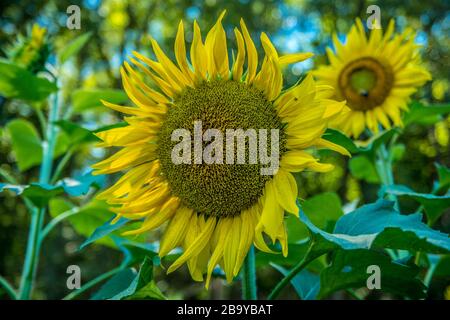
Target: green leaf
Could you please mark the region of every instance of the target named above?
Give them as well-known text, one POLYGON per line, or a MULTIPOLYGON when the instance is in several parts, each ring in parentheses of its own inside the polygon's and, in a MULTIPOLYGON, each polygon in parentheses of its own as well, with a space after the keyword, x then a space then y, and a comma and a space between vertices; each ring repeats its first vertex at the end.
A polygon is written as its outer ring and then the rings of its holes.
MULTIPOLYGON (((24 171, 32 167, 40 164, 42 160, 42 142, 34 125, 29 121, 22 119, 16 119, 9 122, 6 126, 12 143, 12 147, 15 155, 18 166, 20 171, 24 171)), ((66 135, 60 132, 57 137, 54 155, 55 158, 64 153, 69 145, 68 139, 66 135)))
MULTIPOLYGON (((332 232, 335 223, 343 213, 342 206, 339 196, 335 193, 331 192, 327 192, 312 197, 302 202, 301 206, 303 210, 308 216, 314 224, 320 228, 332 232)), ((299 219, 292 215, 289 215, 287 219, 287 225, 289 240, 291 243, 308 237, 308 231, 306 227, 299 219)))
MULTIPOLYGON (((87 238, 96 230, 98 226, 104 223, 104 221, 110 220, 114 213, 110 211, 108 205, 103 202, 99 201, 93 201, 86 205, 82 207, 78 213, 74 215, 69 217, 68 220, 77 233, 87 238)), ((107 237, 104 237, 97 240, 96 243, 100 244, 105 245, 112 248, 116 248, 116 246, 111 238, 107 237)))
POLYGON ((11 121, 5 126, 11 138, 12 146, 18 166, 20 171, 24 171, 36 165, 40 164, 42 157, 42 150, 41 141, 37 131, 32 123, 26 120, 20 119, 16 119, 11 121))
POLYGON ((339 145, 347 149, 350 153, 354 154, 360 152, 360 147, 356 146, 352 139, 351 139, 343 133, 337 130, 328 128, 326 131, 322 136, 322 138, 329 141, 339 145))
POLYGON ((395 144, 391 149, 391 154, 390 156, 393 162, 396 162, 402 159, 405 153, 406 149, 405 145, 403 144, 395 144))
POLYGON ((6 98, 19 99, 32 102, 41 101, 47 98, 49 95, 57 90, 56 84, 46 79, 37 76, 17 65, 11 63, 4 60, 0 60, 0 94, 6 98))
POLYGON ((394 262, 386 255, 380 252, 364 250, 356 250, 348 251, 338 250, 334 256, 329 267, 323 270, 320 275, 320 280, 321 286, 319 294, 319 298, 323 298, 338 290, 353 288, 367 287, 367 281, 371 274, 367 272, 367 268, 372 265, 380 267, 381 291, 397 294, 415 299, 425 298, 425 287, 421 281, 416 278, 419 269, 414 267, 410 267, 394 262))
POLYGON ((332 129, 327 129, 322 138, 339 145, 345 148, 353 154, 363 154, 370 158, 374 157, 377 150, 380 146, 388 142, 393 136, 399 132, 398 128, 394 128, 389 130, 381 132, 370 139, 364 143, 360 143, 357 145, 348 137, 339 131, 332 129))
POLYGON ((392 185, 390 186, 383 187, 382 192, 383 192, 397 196, 402 196, 411 198, 423 205, 430 225, 433 225, 441 215, 445 209, 450 208, 450 192, 445 195, 439 196, 433 194, 419 193, 415 192, 409 188, 403 185, 392 185))
POLYGON ((0 193, 4 190, 9 190, 19 195, 21 195, 27 198, 37 207, 45 207, 48 203, 50 199, 63 194, 66 194, 74 197, 84 195, 89 191, 91 187, 101 187, 104 182, 104 176, 93 176, 88 173, 77 178, 71 179, 67 178, 55 185, 32 183, 29 185, 22 185, 0 184, 0 193))
MULTIPOLYGON (((153 262, 156 266, 160 264, 158 253, 158 248, 155 244, 148 242, 138 242, 133 236, 133 240, 126 238, 117 236, 113 234, 111 237, 114 242, 119 249, 124 253, 123 265, 129 266, 143 261, 147 257, 153 258, 153 262)), ((169 254, 166 258, 175 255, 173 254, 169 254)))
POLYGON ((441 120, 443 115, 450 112, 450 104, 437 104, 426 106, 420 102, 414 100, 409 107, 409 112, 405 113, 403 120, 405 126, 415 123, 425 125, 430 125, 435 123, 441 120))
POLYGON ((102 106, 100 99, 105 100, 111 103, 118 104, 124 103, 128 101, 128 97, 122 90, 106 89, 81 89, 79 90, 75 90, 72 95, 72 102, 74 111, 79 112, 102 106))
POLYGON ((105 300, 109 299, 123 291, 127 289, 132 281, 136 278, 136 272, 132 268, 128 268, 119 272, 106 282, 105 282, 99 290, 91 296, 90 300, 105 300))
MULTIPOLYGON (((295 290, 299 296, 300 300, 315 300, 319 291, 320 287, 320 280, 319 276, 305 269, 300 272, 290 281, 295 290)), ((271 267, 272 266, 284 276, 288 275, 289 271, 281 266, 271 263, 271 267)))
POLYGON ((369 183, 377 184, 381 182, 379 178, 375 167, 372 161, 370 161, 366 156, 362 155, 361 156, 357 156, 350 159, 349 164, 349 168, 352 175, 354 177, 357 179, 364 180, 369 183))
POLYGON ((350 250, 359 249, 367 249, 386 248, 408 250, 415 252, 420 251, 432 253, 448 253, 450 250, 450 240, 448 235, 432 229, 422 222, 422 215, 418 213, 410 215, 402 215, 395 210, 391 201, 379 200, 376 203, 365 205, 352 212, 341 217, 337 222, 333 233, 328 233, 316 227, 308 218, 303 211, 300 211, 300 219, 306 224, 317 243, 316 250, 326 252, 338 249, 350 250))
POLYGON ((437 170, 438 176, 438 184, 436 188, 436 191, 447 190, 450 186, 450 168, 448 168, 437 163, 435 163, 435 166, 437 170))
POLYGON ((59 55, 59 60, 60 64, 64 64, 67 60, 74 56, 78 54, 78 53, 86 44, 89 40, 92 34, 91 32, 87 32, 77 37, 66 46, 63 47, 59 55))
POLYGON ((71 146, 82 143, 97 142, 101 140, 95 136, 90 130, 86 129, 79 125, 73 122, 66 120, 61 120, 54 123, 59 127, 65 132, 67 136, 71 146))
POLYGON ((62 197, 55 197, 51 199, 50 199, 48 204, 49 206, 49 212, 52 217, 56 217, 60 214, 72 209, 74 206, 72 203, 62 197))
POLYGON ((124 218, 120 218, 116 223, 112 224, 111 225, 111 221, 114 219, 112 218, 99 227, 95 229, 93 233, 81 244, 80 249, 81 250, 84 248, 88 245, 104 237, 121 228, 127 223, 129 222, 129 220, 124 218))
POLYGON ((159 290, 154 283, 153 278, 153 263, 152 258, 147 257, 142 264, 138 274, 126 289, 116 294, 115 296, 111 297, 111 300, 134 299, 156 299, 160 300, 165 298, 159 290))

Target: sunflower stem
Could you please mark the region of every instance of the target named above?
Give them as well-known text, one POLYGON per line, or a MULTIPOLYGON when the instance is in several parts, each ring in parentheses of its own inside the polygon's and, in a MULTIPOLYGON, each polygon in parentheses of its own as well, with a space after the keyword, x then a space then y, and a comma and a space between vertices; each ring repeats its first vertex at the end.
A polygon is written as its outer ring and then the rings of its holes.
POLYGON ((300 262, 280 281, 271 292, 268 296, 267 300, 272 300, 276 299, 281 292, 299 272, 303 270, 308 264, 314 260, 319 256, 324 253, 313 253, 313 249, 315 245, 315 241, 311 240, 310 244, 305 254, 300 262))
MULTIPOLYGON (((28 300, 31 296, 40 253, 41 243, 40 239, 44 222, 45 208, 36 208, 36 207, 31 210, 31 219, 27 245, 23 269, 21 279, 19 298, 23 300, 28 300)), ((48 184, 50 180, 53 162, 53 158, 56 142, 57 128, 54 122, 58 120, 59 114, 59 107, 58 94, 57 92, 52 96, 45 135, 45 139, 42 144, 43 150, 43 158, 40 168, 39 183, 44 184, 48 184)))
MULTIPOLYGON (((394 181, 392 167, 392 161, 390 152, 383 143, 379 148, 376 153, 377 158, 375 164, 376 169, 382 184, 381 188, 388 186, 393 185, 394 181)), ((389 200, 394 201, 394 207, 398 210, 398 205, 396 197, 390 194, 386 196, 389 200)))
POLYGON ((10 297, 11 299, 16 300, 17 298, 17 294, 15 290, 12 286, 6 279, 1 276, 0 277, 0 288, 3 288, 10 297))
POLYGON ((257 300, 257 290, 256 279, 255 256, 255 251, 253 246, 251 246, 244 263, 243 270, 241 275, 242 287, 242 298, 245 300, 257 300))

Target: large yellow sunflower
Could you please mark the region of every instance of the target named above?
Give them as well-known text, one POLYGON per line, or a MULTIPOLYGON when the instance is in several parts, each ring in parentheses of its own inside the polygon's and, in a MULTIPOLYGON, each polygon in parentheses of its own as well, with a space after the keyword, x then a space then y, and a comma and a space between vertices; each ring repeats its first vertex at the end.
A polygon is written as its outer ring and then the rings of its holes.
POLYGON ((308 59, 312 54, 302 53, 279 56, 265 32, 260 35, 265 55, 258 73, 258 53, 243 20, 240 29, 234 28, 237 48, 230 71, 226 34, 221 22, 224 12, 203 41, 198 23, 194 22, 193 38, 190 50, 190 64, 186 56, 183 23, 179 25, 174 47, 177 64, 170 60, 155 41, 151 41, 156 61, 135 52, 130 64, 126 62, 121 70, 124 88, 136 107, 128 107, 102 102, 108 107, 128 115, 125 119, 128 125, 98 133, 102 146, 124 148, 108 158, 94 165, 95 174, 107 174, 128 170, 111 188, 98 195, 111 204, 118 217, 143 220, 141 227, 126 234, 137 234, 153 230, 167 223, 160 243, 159 254, 162 258, 176 247, 183 247, 183 254, 168 268, 169 273, 186 263, 194 280, 201 281, 206 273, 208 286, 213 269, 219 264, 225 272, 229 282, 238 274, 244 259, 252 244, 262 251, 273 252, 266 243, 266 237, 274 243, 279 241, 283 254, 287 256, 287 237, 284 222, 284 211, 298 216, 296 181, 291 173, 306 170, 325 172, 333 169, 332 165, 320 163, 306 147, 328 148, 347 155, 346 150, 321 138, 329 121, 343 109, 346 104, 329 99, 333 94, 333 87, 317 86, 310 75, 300 83, 283 92, 282 66, 308 59), (178 128, 192 129, 196 120, 202 120, 204 130, 210 128, 229 129, 279 129, 279 169, 275 175, 260 175, 261 164, 185 164, 175 164, 170 158, 175 143, 171 134, 178 128), (157 89, 146 84, 146 79, 150 80, 157 89))
POLYGON ((345 99, 350 108, 343 112, 331 124, 356 138, 367 128, 376 133, 378 132, 380 123, 384 128, 390 128, 392 123, 398 126, 402 125, 401 110, 408 110, 409 97, 422 85, 432 77, 421 64, 418 53, 419 46, 414 43, 414 33, 410 28, 400 34, 394 35, 394 21, 392 20, 383 36, 381 29, 373 29, 368 38, 361 22, 358 18, 347 36, 344 44, 339 41, 336 35, 332 36, 335 52, 327 47, 327 53, 330 65, 320 67, 312 73, 318 78, 318 83, 333 86, 336 90, 336 99, 345 99))

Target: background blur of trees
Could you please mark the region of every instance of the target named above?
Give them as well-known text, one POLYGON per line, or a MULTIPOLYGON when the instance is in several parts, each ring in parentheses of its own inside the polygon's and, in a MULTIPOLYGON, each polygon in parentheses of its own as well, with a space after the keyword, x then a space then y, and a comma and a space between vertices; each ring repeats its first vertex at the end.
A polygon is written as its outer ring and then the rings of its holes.
MULTIPOLYGON (((83 33, 90 31, 92 36, 88 44, 76 58, 68 63, 60 70, 65 104, 71 104, 71 94, 75 89, 106 88, 122 89, 118 70, 121 64, 134 49, 150 56, 149 36, 155 38, 166 52, 171 56, 177 26, 180 19, 185 22, 186 40, 191 41, 193 20, 197 19, 205 35, 223 9, 228 9, 224 22, 230 44, 235 47, 233 28, 239 24, 239 19, 243 17, 256 40, 262 31, 267 32, 280 52, 311 51, 317 55, 310 61, 297 64, 285 71, 288 85, 295 83, 299 77, 316 65, 326 62, 325 47, 331 45, 330 36, 335 31, 340 36, 346 33, 357 16, 365 22, 367 5, 376 4, 381 8, 382 25, 386 26, 390 19, 395 19, 397 31, 409 27, 417 31, 417 42, 423 45, 423 58, 434 78, 414 98, 431 103, 449 102, 449 98, 450 10, 448 1, 430 0, 413 0, 408 2, 397 0, 372 1, 280 0, 259 1, 245 0, 236 1, 218 0, 159 0, 149 1, 127 0, 86 0, 20 1, 2 0, 0 7, 0 50, 9 47, 18 34, 25 34, 34 22, 46 27, 55 49, 62 49, 70 40, 83 33), (75 3, 81 7, 81 30, 66 29, 66 7, 75 3)), ((67 265, 78 264, 82 269, 83 282, 116 266, 122 257, 120 252, 107 246, 92 246, 78 253, 78 247, 83 240, 68 223, 64 223, 54 232, 44 246, 36 291, 36 297, 55 299, 67 294, 65 283, 67 265)), ((418 192, 428 192, 436 175, 434 161, 450 167, 449 137, 450 116, 427 128, 417 125, 411 125, 401 139, 407 150, 395 164, 396 182, 410 186, 418 192)), ((2 193, 0 197, 0 274, 7 275, 13 281, 20 275, 28 225, 28 215, 21 199, 2 193)), ((336 191, 344 203, 362 198, 366 203, 375 199, 377 187, 369 183, 356 180, 348 170, 343 157, 325 154, 333 162, 340 164, 339 169, 325 175, 306 174, 301 177, 301 197, 307 197, 326 191, 336 191)), ((239 298, 239 284, 230 287, 221 285, 220 280, 215 282, 209 292, 203 290, 202 284, 194 284, 188 275, 180 272, 166 276, 160 268, 157 274, 158 286, 171 298, 239 298)), ((24 117, 39 127, 39 121, 29 106, 4 100, 0 96, 0 169, 14 176, 18 176, 8 139, 4 139, 1 127, 13 118, 24 117)), ((99 107, 74 116, 87 128, 92 129, 120 121, 118 115, 99 107)), ((66 175, 86 167, 105 155, 102 150, 87 147, 77 153, 65 170, 66 175)), ((280 276, 271 268, 260 268, 259 273, 260 290, 264 295, 280 276)), ((37 176, 37 166, 22 174, 24 181, 37 176)), ((402 208, 407 212, 414 211, 417 204, 401 201, 402 208)), ((295 298, 293 291, 286 290, 284 298, 295 298)), ((448 211, 443 219, 450 220, 448 211)))

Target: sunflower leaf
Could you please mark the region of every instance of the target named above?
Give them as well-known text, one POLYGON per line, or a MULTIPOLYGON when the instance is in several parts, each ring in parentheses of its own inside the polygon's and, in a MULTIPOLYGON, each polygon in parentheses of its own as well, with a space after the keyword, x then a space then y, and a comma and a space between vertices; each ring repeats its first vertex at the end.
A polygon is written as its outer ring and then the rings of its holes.
POLYGON ((122 90, 108 89, 81 89, 75 90, 72 94, 72 103, 74 111, 79 112, 92 109, 98 107, 102 107, 101 99, 105 100, 111 103, 118 104, 128 101, 128 97, 122 90))
MULTIPOLYGON (((342 206, 339 196, 335 193, 331 192, 327 192, 311 197, 302 202, 301 207, 315 225, 324 230, 328 231, 332 231, 337 220, 343 215, 342 206)), ((299 219, 292 215, 290 215, 286 220, 289 238, 291 243, 307 238, 309 234, 306 227, 299 219)))
POLYGON ((139 272, 127 288, 110 298, 111 300, 134 299, 154 299, 161 300, 165 298, 155 284, 153 280, 153 261, 151 257, 146 257, 140 268, 139 272))
POLYGON ((76 55, 86 44, 89 40, 92 34, 91 32, 87 32, 77 37, 73 40, 66 46, 64 48, 59 55, 59 60, 60 64, 63 64, 72 57, 76 55))
POLYGON ((130 284, 136 276, 136 272, 131 268, 126 269, 122 270, 102 285, 100 289, 91 296, 90 300, 105 300, 109 299, 123 291, 128 288, 130 284))
POLYGON ((66 120, 61 120, 54 123, 63 130, 67 135, 70 142, 71 146, 82 143, 96 142, 100 141, 90 130, 86 129, 79 125, 73 122, 66 120))
POLYGON ((409 112, 405 113, 403 121, 405 126, 416 123, 426 125, 431 125, 437 122, 442 119, 442 115, 450 112, 450 104, 437 104, 426 106, 418 101, 413 101, 409 107, 409 112))
POLYGON ((406 197, 412 198, 424 206, 425 212, 431 226, 437 220, 446 209, 450 208, 450 193, 440 196, 432 194, 420 193, 415 192, 409 188, 403 185, 391 185, 389 186, 383 187, 382 192, 390 194, 397 196, 406 197))
POLYGON ((437 192, 447 190, 450 188, 450 168, 441 165, 435 162, 435 166, 438 174, 438 182, 436 186, 435 187, 435 191, 437 192))
POLYGON ((320 287, 319 298, 324 298, 336 291, 345 289, 366 287, 372 273, 368 267, 375 266, 379 268, 380 274, 380 290, 384 292, 388 292, 416 299, 424 298, 426 288, 422 282, 416 278, 420 269, 416 267, 410 267, 393 261, 386 255, 381 252, 360 249, 348 251, 339 250, 333 255, 330 266, 324 269, 320 275, 320 287))
POLYGON ((380 179, 378 175, 377 171, 373 162, 369 160, 369 158, 363 155, 352 157, 349 161, 349 168, 352 176, 358 179, 364 180, 369 183, 373 183, 376 184, 380 183, 380 179))
POLYGON ((94 242, 108 235, 124 226, 125 224, 129 222, 129 220, 124 218, 120 218, 117 222, 113 224, 111 223, 114 218, 115 217, 112 217, 106 222, 102 225, 94 230, 94 231, 80 246, 80 250, 84 249, 85 247, 94 242))
POLYGON ((327 252, 337 249, 351 250, 360 249, 368 249, 385 248, 409 250, 415 252, 420 251, 432 253, 448 253, 450 250, 450 240, 448 235, 432 229, 422 222, 422 215, 418 213, 406 216, 401 214, 394 209, 393 202, 382 200, 378 200, 377 202, 363 206, 352 212, 341 217, 337 222, 333 233, 329 233, 322 230, 315 226, 308 218, 302 210, 300 212, 300 220, 305 223, 317 243, 317 250, 321 250, 327 252))
POLYGON ((0 192, 7 190, 11 191, 17 195, 21 195, 29 199, 36 207, 45 207, 51 199, 62 194, 66 194, 75 197, 86 194, 92 187, 100 187, 104 182, 104 176, 94 176, 89 173, 73 178, 66 178, 54 185, 38 183, 33 183, 26 185, 0 184, 0 192))
POLYGON ((351 139, 341 132, 337 130, 328 128, 322 137, 324 139, 339 145, 347 149, 350 153, 355 154, 362 154, 370 158, 374 157, 377 150, 380 146, 388 142, 399 130, 396 128, 384 131, 373 137, 363 144, 364 143, 355 144, 351 139))
MULTIPOLYGON (((32 123, 24 119, 16 119, 11 121, 6 125, 6 129, 8 132, 11 139, 13 151, 20 171, 24 171, 41 163, 42 159, 42 142, 36 129, 32 123)), ((54 153, 54 158, 58 157, 66 151, 69 145, 68 137, 65 134, 60 132, 57 137, 55 150, 54 153)))
MULTIPOLYGON (((302 270, 290 281, 295 290, 299 296, 303 300, 312 300, 316 299, 318 293, 320 288, 320 280, 319 276, 307 270, 302 270)), ((290 272, 283 267, 273 263, 271 263, 271 266, 281 273, 284 277, 290 272)))
POLYGON ((27 70, 10 62, 4 60, 0 60, 0 95, 1 95, 7 98, 19 99, 32 102, 38 102, 46 99, 49 95, 57 90, 56 84, 44 78, 38 77, 27 70))

